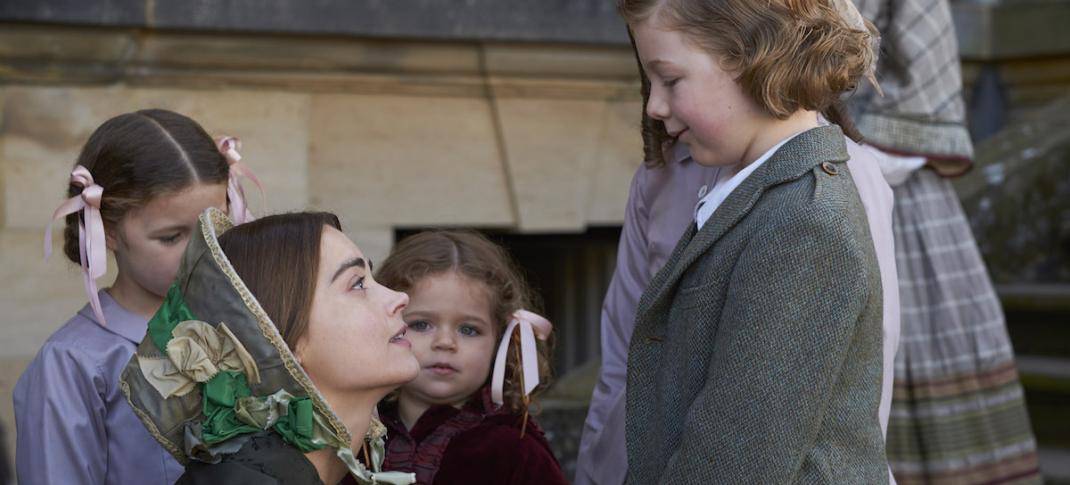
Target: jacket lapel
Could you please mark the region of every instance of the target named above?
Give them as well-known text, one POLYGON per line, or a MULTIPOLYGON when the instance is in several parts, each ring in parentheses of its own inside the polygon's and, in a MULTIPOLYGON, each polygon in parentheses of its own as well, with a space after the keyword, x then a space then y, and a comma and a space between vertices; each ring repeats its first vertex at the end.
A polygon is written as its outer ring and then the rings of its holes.
POLYGON ((796 179, 823 162, 844 163, 848 158, 843 133, 837 125, 831 125, 811 129, 797 136, 782 147, 768 160, 737 187, 717 209, 701 230, 696 232, 696 224, 692 222, 665 265, 656 274, 640 298, 637 310, 637 326, 648 317, 650 310, 659 306, 668 298, 687 269, 714 244, 746 216, 767 189, 787 181, 796 179))

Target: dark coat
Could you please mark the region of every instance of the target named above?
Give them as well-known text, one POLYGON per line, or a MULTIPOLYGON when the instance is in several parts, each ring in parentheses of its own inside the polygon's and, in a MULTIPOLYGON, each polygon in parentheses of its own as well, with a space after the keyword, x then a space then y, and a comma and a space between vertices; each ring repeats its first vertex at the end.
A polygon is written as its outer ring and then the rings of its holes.
POLYGON ((878 267, 863 207, 845 162, 848 158, 841 129, 831 126, 812 129, 789 141, 733 191, 699 232, 693 224, 641 297, 629 351, 626 429, 629 469, 627 484, 680 483, 887 483, 888 472, 878 414, 882 364, 881 334, 882 298, 878 267))
POLYGON ((385 403, 380 406, 381 419, 388 429, 386 456, 383 469, 417 473, 417 484, 430 485, 472 484, 551 485, 564 485, 568 483, 541 430, 530 417, 523 438, 520 432, 523 417, 499 411, 491 401, 488 385, 475 395, 462 409, 444 405, 432 406, 420 417, 411 430, 406 430, 398 417, 396 405, 385 403))
POLYGON ((272 432, 264 432, 251 437, 237 453, 223 455, 220 463, 215 464, 193 461, 186 467, 186 471, 175 485, 323 485, 315 468, 300 450, 285 443, 279 434, 272 432))

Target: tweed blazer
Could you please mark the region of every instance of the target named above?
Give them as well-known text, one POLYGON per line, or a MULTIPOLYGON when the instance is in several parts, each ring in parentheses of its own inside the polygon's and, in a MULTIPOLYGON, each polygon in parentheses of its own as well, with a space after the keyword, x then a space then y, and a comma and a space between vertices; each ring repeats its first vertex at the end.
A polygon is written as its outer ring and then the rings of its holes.
POLYGON ((878 267, 863 208, 845 162, 848 158, 842 132, 835 125, 811 129, 788 142, 732 192, 699 232, 693 223, 640 298, 628 361, 626 429, 630 484, 701 483, 888 483, 888 473, 878 413, 882 364, 882 296, 878 267))

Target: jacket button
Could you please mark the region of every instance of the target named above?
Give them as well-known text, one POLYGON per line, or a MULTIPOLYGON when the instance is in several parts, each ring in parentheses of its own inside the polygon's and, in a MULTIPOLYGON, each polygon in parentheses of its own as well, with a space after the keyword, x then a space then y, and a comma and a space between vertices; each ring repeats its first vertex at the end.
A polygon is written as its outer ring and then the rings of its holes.
POLYGON ((828 162, 823 162, 821 165, 822 170, 828 174, 833 176, 838 175, 838 170, 836 166, 832 163, 828 162))

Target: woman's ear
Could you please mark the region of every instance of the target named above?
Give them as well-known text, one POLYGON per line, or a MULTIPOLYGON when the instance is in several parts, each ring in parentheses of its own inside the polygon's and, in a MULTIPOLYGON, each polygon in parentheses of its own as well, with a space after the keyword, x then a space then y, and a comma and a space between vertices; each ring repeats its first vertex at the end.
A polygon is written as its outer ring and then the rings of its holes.
POLYGON ((302 360, 307 347, 307 338, 303 337, 296 343, 294 347, 293 352, 295 359, 299 365, 303 365, 302 360))

